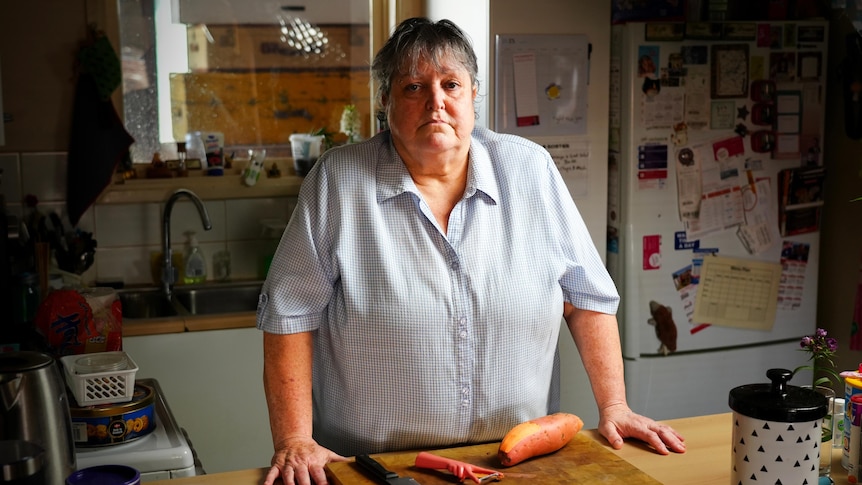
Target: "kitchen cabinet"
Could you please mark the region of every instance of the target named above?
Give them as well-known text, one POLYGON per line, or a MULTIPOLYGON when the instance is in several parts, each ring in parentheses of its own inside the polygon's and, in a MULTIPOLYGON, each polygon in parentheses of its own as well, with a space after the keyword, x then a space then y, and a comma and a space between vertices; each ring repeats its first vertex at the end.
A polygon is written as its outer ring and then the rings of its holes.
POLYGON ((211 473, 268 466, 273 453, 262 379, 263 360, 262 353, 262 333, 255 328, 232 329, 127 337, 123 341, 124 350, 130 354, 139 367, 137 378, 157 378, 179 425, 186 430, 206 473, 211 473))

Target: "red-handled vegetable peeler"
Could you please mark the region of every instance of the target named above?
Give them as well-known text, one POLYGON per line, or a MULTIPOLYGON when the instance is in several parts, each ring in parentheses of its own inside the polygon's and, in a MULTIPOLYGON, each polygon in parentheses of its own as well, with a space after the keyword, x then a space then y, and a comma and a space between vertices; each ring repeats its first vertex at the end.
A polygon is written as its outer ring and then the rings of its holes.
POLYGON ((504 476, 501 472, 480 467, 453 459, 442 457, 426 452, 420 452, 417 456, 415 462, 415 467, 435 469, 445 469, 452 473, 463 483, 468 477, 478 484, 501 480, 504 476))

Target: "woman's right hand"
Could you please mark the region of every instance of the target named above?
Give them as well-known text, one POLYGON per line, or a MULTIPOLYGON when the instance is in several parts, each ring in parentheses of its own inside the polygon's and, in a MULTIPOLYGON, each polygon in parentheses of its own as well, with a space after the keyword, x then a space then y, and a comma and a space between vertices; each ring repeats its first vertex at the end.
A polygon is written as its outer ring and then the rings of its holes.
POLYGON ((265 478, 264 485, 273 485, 277 478, 281 477, 285 485, 327 485, 327 481, 324 468, 327 463, 335 461, 347 461, 347 458, 337 454, 328 449, 321 446, 310 437, 302 436, 294 436, 286 439, 277 446, 271 462, 272 466, 265 478))

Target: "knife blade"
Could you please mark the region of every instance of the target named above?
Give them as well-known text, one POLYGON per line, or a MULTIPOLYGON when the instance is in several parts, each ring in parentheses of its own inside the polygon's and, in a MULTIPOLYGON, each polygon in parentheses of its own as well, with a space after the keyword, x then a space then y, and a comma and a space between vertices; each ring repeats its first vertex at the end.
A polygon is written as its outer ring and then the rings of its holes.
POLYGON ((409 477, 399 477, 398 474, 387 469, 379 462, 366 454, 364 455, 357 455, 355 458, 357 463, 364 469, 373 475, 377 479, 391 485, 420 485, 417 481, 409 477))

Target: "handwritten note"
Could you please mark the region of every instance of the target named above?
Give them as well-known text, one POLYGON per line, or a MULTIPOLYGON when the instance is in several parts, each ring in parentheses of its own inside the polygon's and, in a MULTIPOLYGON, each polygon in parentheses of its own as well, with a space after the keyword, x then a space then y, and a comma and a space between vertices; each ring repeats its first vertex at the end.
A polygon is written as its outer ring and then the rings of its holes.
POLYGON ((591 154, 589 141, 575 141, 567 137, 536 137, 532 140, 540 144, 549 152, 568 187, 573 198, 584 197, 588 195, 589 171, 588 167, 591 154))

